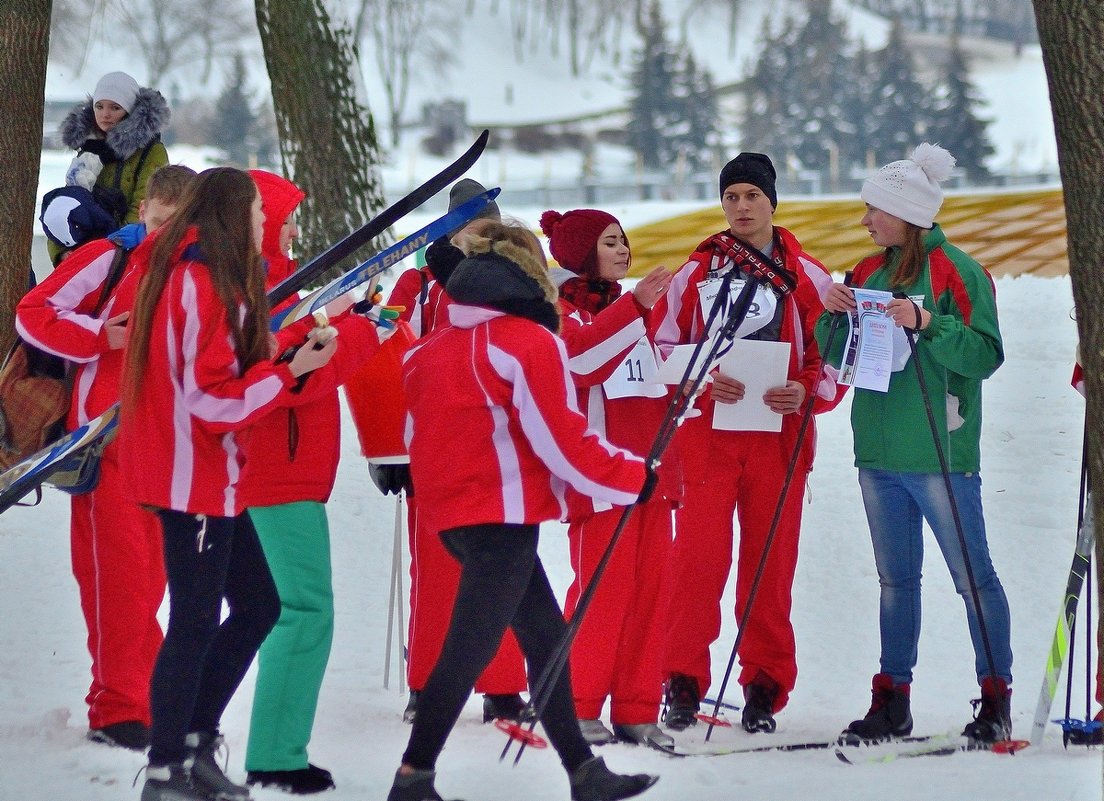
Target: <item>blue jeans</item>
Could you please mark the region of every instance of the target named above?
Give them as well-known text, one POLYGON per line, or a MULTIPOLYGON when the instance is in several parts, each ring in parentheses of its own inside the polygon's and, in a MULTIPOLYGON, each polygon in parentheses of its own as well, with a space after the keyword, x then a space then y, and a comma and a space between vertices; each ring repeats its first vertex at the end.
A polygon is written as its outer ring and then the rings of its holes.
MULTIPOLYGON (((964 600, 979 681, 991 671, 961 544, 955 526, 945 482, 941 474, 897 472, 859 468, 859 482, 868 519, 881 588, 880 605, 881 671, 890 675, 895 683, 910 683, 917 656, 921 617, 921 571, 923 559, 923 523, 926 519, 946 560, 956 590, 964 600)), ((982 510, 980 476, 975 473, 957 473, 950 476, 992 657, 992 672, 1011 683, 1010 614, 1006 596, 993 566, 988 549, 982 510)))

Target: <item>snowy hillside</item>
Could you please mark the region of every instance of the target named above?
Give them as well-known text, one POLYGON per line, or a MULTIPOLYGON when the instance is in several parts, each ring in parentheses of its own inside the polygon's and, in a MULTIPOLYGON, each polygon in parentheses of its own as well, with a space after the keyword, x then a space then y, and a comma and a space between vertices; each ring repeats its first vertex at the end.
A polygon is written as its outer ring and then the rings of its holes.
MULTIPOLYGON (((1012 707, 1015 736, 1028 731, 1073 548, 1084 401, 1067 385, 1075 340, 1069 279, 1020 278, 996 283, 1008 362, 986 384, 983 454, 984 497, 994 561, 1011 600, 1015 684, 1012 707)), ((67 497, 49 490, 42 507, 7 511, 0 519, 0 574, 5 613, 0 620, 0 799, 15 801, 137 801, 140 788, 130 786, 143 757, 86 742, 83 698, 89 676, 76 588, 69 569, 67 497)), ((865 710, 877 657, 877 579, 851 457, 851 436, 846 407, 818 419, 818 452, 806 506, 794 607, 800 670, 797 687, 774 735, 747 735, 739 730, 717 730, 717 740, 743 746, 825 739, 865 710)), ((1053 725, 1044 744, 1015 756, 968 754, 847 767, 828 751, 674 759, 625 745, 604 746, 600 751, 614 769, 658 772, 661 782, 643 797, 654 801, 928 801, 945 798, 978 801, 1100 801, 1100 750, 1064 749, 1053 725)), ((382 687, 395 501, 372 488, 347 419, 342 462, 330 507, 338 629, 310 753, 312 761, 333 770, 338 787, 326 801, 383 799, 410 729, 399 720, 404 703, 392 662, 390 690, 382 687)), ((969 718, 969 700, 977 695, 963 608, 929 536, 920 658, 912 696, 917 733, 956 732, 969 718)), ((551 751, 528 751, 517 768, 496 761, 504 736, 479 721, 478 698, 468 706, 439 763, 439 788, 445 797, 484 801, 565 801, 568 782, 551 751)), ((232 776, 241 779, 252 687, 250 675, 224 717, 232 776)), ((541 552, 561 599, 570 574, 563 526, 544 525, 541 552)), ((715 666, 723 665, 735 636, 731 584, 724 599, 724 630, 713 651, 715 666)), ((1074 713, 1084 715, 1083 660, 1078 656, 1074 713)), ((288 801, 276 791, 255 791, 257 801, 288 801)), ((1053 710, 1061 715, 1064 689, 1053 710)))
MULTIPOLYGON (((627 104, 630 55, 635 45, 631 33, 624 33, 617 48, 609 40, 605 48, 585 55, 589 61, 585 74, 571 77, 565 33, 556 43, 532 31, 519 59, 511 34, 513 4, 484 0, 457 4, 455 19, 444 41, 455 63, 441 74, 426 57, 415 63, 403 119, 412 122, 419 120, 423 103, 454 99, 466 102, 468 122, 474 126, 527 123, 561 120, 623 108, 627 104)), ((995 44, 982 48, 972 66, 976 82, 988 105, 981 113, 994 121, 990 131, 996 153, 990 165, 999 172, 1023 173, 1054 172, 1057 161, 1046 84, 1038 47, 1028 47, 1017 57, 1009 46, 995 44)), ((691 46, 698 63, 709 68, 719 86, 740 80, 759 51, 758 37, 794 7, 796 0, 747 0, 741 5, 735 51, 729 49, 727 12, 701 10, 691 17, 691 46)), ((48 68, 47 98, 77 100, 89 92, 100 74, 111 69, 129 69, 143 82, 139 63, 113 41, 95 43, 79 75, 55 59, 48 68)), ((573 180, 582 173, 582 159, 576 152, 566 174, 564 162, 503 151, 485 158, 488 179, 495 183, 547 181, 550 176, 573 180)), ((850 33, 874 48, 883 46, 888 28, 885 20, 854 7, 846 0, 831 0, 847 20, 850 33)), ((362 69, 369 105, 382 127, 388 118, 380 74, 368 42, 362 48, 362 69)), ((169 97, 215 96, 221 91, 223 79, 217 73, 208 85, 195 85, 193 73, 171 76, 160 89, 169 97)), ((389 171, 402 183, 425 167, 414 142, 406 143, 388 157, 389 171)), ((252 30, 242 38, 254 90, 262 96, 268 89, 256 30, 252 30)), ((622 148, 596 154, 595 165, 600 174, 632 174, 633 161, 622 148)), ((671 26, 670 40, 677 38, 677 24, 691 0, 663 0, 664 15, 671 26)), ((722 108, 722 127, 733 150, 739 149, 738 121, 722 108)))

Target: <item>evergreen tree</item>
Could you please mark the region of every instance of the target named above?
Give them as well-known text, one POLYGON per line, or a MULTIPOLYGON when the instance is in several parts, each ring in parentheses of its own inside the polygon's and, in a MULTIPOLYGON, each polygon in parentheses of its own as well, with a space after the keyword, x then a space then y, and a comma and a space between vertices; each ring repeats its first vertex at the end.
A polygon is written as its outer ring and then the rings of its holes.
POLYGON ((228 162, 241 167, 249 166, 250 140, 257 116, 252 107, 247 85, 247 77, 242 52, 237 52, 234 57, 232 68, 225 88, 216 101, 215 113, 211 123, 209 138, 212 143, 223 151, 228 162))
POLYGON ((674 56, 666 38, 665 23, 657 0, 652 0, 642 32, 643 47, 634 54, 634 64, 631 76, 633 91, 629 107, 628 141, 646 168, 657 169, 670 163, 674 155, 674 149, 667 135, 672 111, 674 56))
POLYGON ((791 113, 797 115, 800 121, 799 136, 793 151, 803 167, 817 169, 826 168, 831 153, 838 153, 842 145, 855 136, 855 121, 845 114, 845 100, 853 83, 852 62, 847 52, 847 32, 845 22, 832 12, 831 4, 815 0, 807 0, 805 7, 807 16, 804 26, 799 30, 792 53, 795 60, 790 69, 802 78, 797 94, 790 98, 791 113))
POLYGON ((691 53, 687 51, 675 74, 672 91, 672 119, 668 126, 672 147, 675 152, 683 154, 688 168, 693 172, 709 166, 712 148, 716 143, 718 103, 712 77, 707 69, 699 68, 691 53))
POLYGON ((791 112, 791 103, 808 80, 807 76, 796 75, 792 68, 798 59, 795 51, 799 30, 797 20, 787 13, 778 32, 767 31, 760 55, 750 76, 744 83, 745 113, 740 123, 740 149, 768 153, 778 162, 796 150, 802 136, 800 119, 791 112))
POLYGON ((990 173, 984 162, 995 152, 987 134, 988 120, 980 118, 975 110, 985 103, 969 79, 968 63, 957 36, 952 41, 944 74, 935 92, 932 124, 928 136, 933 141, 937 141, 955 156, 959 167, 965 170, 970 181, 980 183, 989 178, 990 173))
POLYGON ((874 54, 875 70, 877 77, 876 90, 867 114, 869 136, 877 163, 881 164, 906 157, 927 133, 927 123, 932 119, 931 102, 927 91, 917 80, 912 58, 904 39, 902 26, 898 20, 894 22, 885 48, 874 54))
POLYGON ((867 172, 876 167, 870 128, 869 113, 877 92, 877 78, 875 60, 861 41, 852 58, 850 67, 851 81, 845 88, 841 102, 841 108, 844 118, 851 121, 852 135, 840 143, 840 158, 841 170, 846 171, 856 167, 867 172))

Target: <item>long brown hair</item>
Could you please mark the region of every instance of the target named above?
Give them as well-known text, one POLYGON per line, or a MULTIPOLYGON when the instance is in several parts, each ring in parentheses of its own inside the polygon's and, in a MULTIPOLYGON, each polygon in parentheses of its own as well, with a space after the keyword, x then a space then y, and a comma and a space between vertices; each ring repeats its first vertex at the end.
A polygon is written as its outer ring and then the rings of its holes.
MULTIPOLYGON (((924 234, 926 230, 906 221, 905 226, 905 240, 896 251, 899 259, 890 285, 895 289, 903 289, 912 285, 917 281, 925 265, 927 256, 924 244, 924 234)), ((887 249, 887 260, 890 254, 891 249, 887 249)))
POLYGON ((124 402, 133 403, 145 371, 153 317, 169 278, 178 262, 174 255, 191 227, 197 229, 200 255, 196 260, 206 265, 212 281, 225 308, 226 321, 231 330, 237 358, 242 372, 268 356, 268 304, 264 292, 264 274, 252 228, 251 207, 258 191, 251 177, 243 171, 226 166, 202 171, 186 189, 177 210, 158 233, 152 248, 147 271, 141 282, 130 320, 124 382, 127 390, 124 402), (245 313, 241 316, 240 305, 244 305, 245 313))

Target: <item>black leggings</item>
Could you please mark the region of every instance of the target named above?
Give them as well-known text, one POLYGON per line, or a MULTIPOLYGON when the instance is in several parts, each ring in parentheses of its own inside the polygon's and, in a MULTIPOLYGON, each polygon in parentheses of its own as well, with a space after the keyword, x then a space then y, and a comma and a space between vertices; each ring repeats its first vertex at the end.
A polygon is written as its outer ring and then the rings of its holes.
MULTIPOLYGON (((531 680, 540 676, 565 632, 566 624, 537 553, 538 525, 485 524, 446 530, 440 534, 444 546, 462 563, 462 573, 449 627, 440 656, 419 697, 413 730, 402 762, 416 769, 431 771, 477 679, 494 656, 508 626, 512 628, 525 655, 531 680)), ((540 720, 564 767, 570 772, 592 757, 592 751, 580 733, 573 701, 568 667, 565 663, 540 720)))
POLYGON ((186 757, 185 738, 188 732, 215 732, 224 711, 262 643, 280 615, 279 597, 249 514, 232 517, 206 517, 160 509, 170 601, 168 628, 151 678, 151 709, 152 715, 150 764, 159 765, 180 762, 186 757), (230 612, 220 623, 224 597, 230 612))

